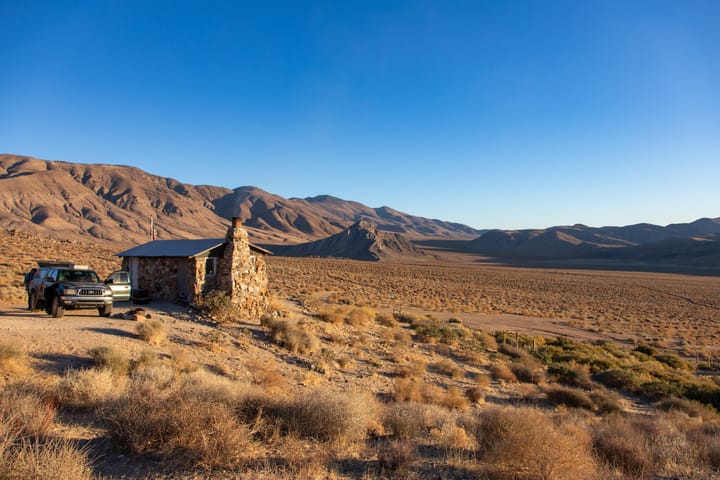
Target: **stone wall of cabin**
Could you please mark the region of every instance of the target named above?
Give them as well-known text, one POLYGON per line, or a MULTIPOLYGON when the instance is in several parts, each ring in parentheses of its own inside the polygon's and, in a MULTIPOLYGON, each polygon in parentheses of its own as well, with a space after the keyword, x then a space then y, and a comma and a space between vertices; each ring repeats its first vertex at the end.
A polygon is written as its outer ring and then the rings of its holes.
MULTIPOLYGON (((206 277, 206 257, 138 257, 138 283, 135 288, 147 289, 153 299, 175 301, 179 298, 179 276, 183 263, 186 267, 188 294, 187 300, 194 303, 199 296, 212 290, 220 290, 225 292, 231 297, 231 301, 251 317, 258 317, 267 310, 269 305, 267 288, 268 282, 265 258, 263 254, 251 250, 247 233, 241 226, 239 219, 235 218, 226 235, 227 244, 223 248, 213 251, 213 256, 218 254, 216 276, 206 277)), ((123 270, 129 270, 129 258, 125 257, 122 264, 123 270)))
MULTIPOLYGON (((179 257, 138 257, 138 270, 137 274, 138 284, 133 288, 147 289, 152 299, 174 301, 179 298, 179 270, 182 268, 180 264, 184 262, 187 266, 189 292, 193 291, 194 280, 192 277, 194 270, 194 259, 179 257)), ((122 269, 129 270, 129 258, 123 258, 122 269)))
POLYGON ((251 250, 248 238, 247 231, 242 228, 239 219, 233 217, 232 224, 227 233, 224 254, 218 260, 217 288, 230 294, 232 302, 237 305, 250 316, 255 317, 259 316, 268 309, 267 273, 264 255, 251 250))

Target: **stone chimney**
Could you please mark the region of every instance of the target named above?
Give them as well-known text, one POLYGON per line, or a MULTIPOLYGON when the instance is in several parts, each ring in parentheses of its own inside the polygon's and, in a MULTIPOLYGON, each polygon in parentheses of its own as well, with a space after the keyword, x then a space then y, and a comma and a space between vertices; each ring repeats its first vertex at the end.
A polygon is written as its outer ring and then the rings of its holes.
POLYGON ((233 217, 225 238, 226 243, 221 265, 217 270, 220 277, 219 287, 231 297, 232 302, 240 307, 251 316, 258 316, 266 310, 268 304, 267 291, 267 276, 264 255, 251 251, 247 232, 242 226, 241 218, 233 217))

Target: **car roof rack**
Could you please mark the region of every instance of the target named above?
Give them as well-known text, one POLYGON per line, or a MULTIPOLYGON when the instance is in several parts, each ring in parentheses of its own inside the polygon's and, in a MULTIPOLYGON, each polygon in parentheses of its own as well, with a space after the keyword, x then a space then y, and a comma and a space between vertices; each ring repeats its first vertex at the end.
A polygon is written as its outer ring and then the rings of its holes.
POLYGON ((43 260, 38 260, 37 263, 40 268, 47 267, 63 268, 67 268, 77 270, 89 270, 90 268, 88 265, 76 264, 72 262, 51 261, 43 260))

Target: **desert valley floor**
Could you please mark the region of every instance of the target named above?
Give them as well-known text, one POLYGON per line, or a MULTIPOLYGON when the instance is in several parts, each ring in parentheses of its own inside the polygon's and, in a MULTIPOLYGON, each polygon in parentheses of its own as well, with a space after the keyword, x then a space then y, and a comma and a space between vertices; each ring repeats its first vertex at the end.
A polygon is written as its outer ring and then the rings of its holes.
MULTIPOLYGON (((717 478, 720 461, 718 360, 720 333, 720 277, 650 273, 518 268, 468 262, 378 263, 343 260, 270 257, 268 266, 273 313, 260 319, 244 317, 241 312, 199 311, 173 304, 153 303, 141 310, 129 303, 117 303, 113 318, 100 318, 93 312, 67 312, 63 319, 51 319, 43 312, 27 313, 22 296, 20 273, 38 252, 27 252, 2 265, 5 294, 0 311, 0 361, 3 365, 0 409, 6 436, 3 469, 44 478, 469 478, 509 479, 630 478, 717 478)), ((101 276, 116 268, 116 260, 100 249, 101 256, 79 260, 98 266, 101 276)))

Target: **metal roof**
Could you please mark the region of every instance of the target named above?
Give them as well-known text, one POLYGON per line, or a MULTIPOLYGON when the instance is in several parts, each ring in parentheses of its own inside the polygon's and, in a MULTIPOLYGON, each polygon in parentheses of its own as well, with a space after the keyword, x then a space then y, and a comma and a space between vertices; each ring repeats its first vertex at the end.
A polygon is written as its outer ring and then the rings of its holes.
MULTIPOLYGON (((121 257, 194 257, 207 252, 226 243, 225 238, 216 238, 214 239, 191 239, 169 240, 155 240, 119 253, 115 255, 121 257)), ((263 254, 270 255, 272 252, 257 246, 250 244, 251 249, 263 254)))
POLYGON ((120 257, 194 257, 213 249, 224 244, 225 238, 217 238, 215 239, 192 239, 170 240, 155 240, 119 253, 116 255, 120 257))

